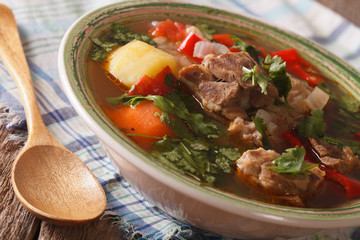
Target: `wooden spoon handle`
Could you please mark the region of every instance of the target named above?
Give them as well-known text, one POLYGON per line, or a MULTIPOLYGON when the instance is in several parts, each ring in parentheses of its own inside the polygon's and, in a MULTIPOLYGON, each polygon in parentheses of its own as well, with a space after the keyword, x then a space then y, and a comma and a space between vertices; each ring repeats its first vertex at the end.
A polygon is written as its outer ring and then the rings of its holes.
POLYGON ((45 137, 49 134, 41 117, 38 107, 34 91, 29 68, 23 50, 14 16, 10 8, 0 3, 0 56, 9 73, 15 82, 21 94, 26 116, 29 135, 29 139, 36 132, 37 137, 45 137), (38 135, 44 133, 45 136, 40 136, 38 135))

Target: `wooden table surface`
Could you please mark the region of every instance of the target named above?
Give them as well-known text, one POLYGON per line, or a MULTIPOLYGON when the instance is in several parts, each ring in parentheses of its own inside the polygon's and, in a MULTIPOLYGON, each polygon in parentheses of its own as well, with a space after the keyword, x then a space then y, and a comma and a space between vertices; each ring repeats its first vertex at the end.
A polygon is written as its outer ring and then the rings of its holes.
MULTIPOLYGON (((56 240, 64 239, 75 240, 83 239, 92 240, 105 239, 109 240, 116 239, 120 239, 118 230, 112 224, 111 220, 107 219, 99 220, 86 225, 73 227, 61 227, 52 225, 38 219, 23 208, 16 198, 11 186, 10 177, 12 164, 23 143, 12 141, 9 140, 9 132, 4 127, 0 127, 0 239, 10 239, 33 240, 38 239, 45 240, 49 239, 56 240)), ((360 0, 317 0, 317 1, 330 8, 342 15, 350 21, 360 26, 360 19, 359 15, 360 5, 360 0)))

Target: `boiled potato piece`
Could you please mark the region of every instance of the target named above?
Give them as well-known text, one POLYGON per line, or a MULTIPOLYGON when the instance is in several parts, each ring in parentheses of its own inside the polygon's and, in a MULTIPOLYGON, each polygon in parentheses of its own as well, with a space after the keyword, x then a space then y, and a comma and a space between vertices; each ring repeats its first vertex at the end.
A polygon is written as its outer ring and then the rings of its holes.
POLYGON ((113 51, 109 56, 106 64, 102 67, 110 73, 124 86, 129 88, 145 75, 151 78, 155 77, 160 72, 167 66, 169 66, 175 76, 177 76, 178 70, 177 65, 173 56, 146 43, 138 40, 135 40, 113 51))

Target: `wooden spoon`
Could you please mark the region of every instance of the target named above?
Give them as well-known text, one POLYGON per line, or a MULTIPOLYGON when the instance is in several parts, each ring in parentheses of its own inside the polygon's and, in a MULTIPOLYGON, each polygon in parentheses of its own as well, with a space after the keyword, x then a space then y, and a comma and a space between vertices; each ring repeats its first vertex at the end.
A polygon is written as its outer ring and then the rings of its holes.
POLYGON ((30 73, 25 57, 13 13, 9 8, 4 5, 0 4, 0 57, 14 80, 22 97, 28 128, 28 139, 24 147, 15 160, 12 171, 12 183, 15 193, 19 200, 28 210, 39 218, 58 225, 73 225, 85 223, 99 217, 106 208, 106 198, 103 189, 93 174, 81 160, 55 140, 48 131, 41 117, 37 104, 30 73))

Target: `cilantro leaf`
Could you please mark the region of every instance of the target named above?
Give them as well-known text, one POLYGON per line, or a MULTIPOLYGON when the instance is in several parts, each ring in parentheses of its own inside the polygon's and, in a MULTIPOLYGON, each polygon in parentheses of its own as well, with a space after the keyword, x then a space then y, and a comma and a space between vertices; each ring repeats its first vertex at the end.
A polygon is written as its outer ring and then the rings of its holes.
POLYGON ((307 164, 304 160, 304 159, 306 152, 305 148, 302 146, 303 147, 295 146, 297 147, 293 148, 286 149, 284 153, 280 156, 274 159, 272 162, 275 166, 269 166, 268 168, 273 170, 279 173, 296 174, 310 173, 308 171, 308 170, 317 166, 319 166, 317 164, 311 165, 307 164))
POLYGON ((155 46, 155 43, 149 35, 140 33, 133 33, 130 28, 118 23, 113 23, 110 30, 106 32, 101 36, 95 38, 91 38, 91 40, 94 44, 89 53, 89 58, 95 61, 100 61, 106 59, 107 53, 112 51, 115 47, 119 45, 123 45, 136 39, 147 43, 155 46))
POLYGON ((341 97, 339 101, 341 107, 345 109, 350 112, 354 113, 359 112, 360 106, 360 102, 357 100, 347 95, 345 95, 341 97))
POLYGON ((267 95, 267 91, 268 81, 269 83, 272 79, 269 77, 261 73, 256 71, 258 65, 256 65, 251 69, 249 69, 245 67, 242 68, 242 71, 245 73, 242 78, 242 81, 245 82, 249 79, 251 78, 252 82, 253 87, 254 86, 257 84, 260 86, 261 90, 261 92, 267 95))
POLYGON ((326 125, 326 124, 323 119, 323 111, 319 110, 312 110, 311 112, 311 116, 307 116, 299 122, 298 127, 298 132, 300 136, 305 137, 312 137, 317 138, 321 137, 325 135, 326 125))
POLYGON ((355 154, 359 156, 360 156, 360 143, 357 141, 352 140, 338 139, 326 136, 322 138, 321 139, 333 145, 335 145, 342 148, 346 146, 350 147, 355 154))
POLYGON ((156 160, 177 171, 191 176, 199 181, 204 181, 210 184, 214 183, 219 175, 225 173, 231 173, 231 167, 234 163, 234 161, 240 157, 240 153, 236 148, 228 147, 220 147, 210 142, 199 139, 192 140, 186 139, 164 137, 164 139, 154 143, 154 150, 151 155, 156 158, 156 160))
POLYGON ((266 133, 267 125, 263 123, 263 119, 259 117, 253 118, 255 117, 252 117, 252 121, 253 121, 258 132, 262 135, 261 138, 262 144, 263 142, 263 147, 268 150, 271 149, 272 149, 271 144, 268 139, 268 137, 266 133))
POLYGON ((191 113, 186 106, 185 102, 181 98, 176 91, 165 96, 155 95, 142 96, 134 95, 130 95, 124 94, 123 96, 114 98, 108 98, 107 102, 113 105, 121 104, 127 106, 135 106, 144 100, 149 100, 154 102, 155 106, 159 108, 162 112, 160 117, 163 123, 169 126, 174 132, 177 136, 182 137, 186 137, 191 138, 191 134, 187 129, 191 130, 193 134, 202 136, 206 138, 216 138, 226 133, 221 129, 214 123, 211 121, 206 121, 204 115, 197 113, 191 113), (181 120, 185 121, 185 123, 181 121, 181 120), (171 117, 175 117, 174 119, 171 117), (188 124, 185 126, 184 124, 188 124))
POLYGON ((154 143, 154 149, 151 154, 156 160, 164 165, 181 173, 186 174, 203 183, 212 184, 216 181, 218 175, 225 173, 230 173, 235 160, 239 158, 240 154, 237 148, 220 146, 213 143, 208 139, 216 138, 226 133, 214 123, 205 119, 204 115, 197 112, 191 112, 190 109, 196 105, 194 100, 188 95, 179 91, 172 83, 172 76, 167 76, 168 85, 174 89, 172 93, 162 96, 157 95, 135 96, 125 94, 120 97, 112 98, 107 99, 107 102, 114 105, 121 104, 127 106, 135 106, 145 100, 152 101, 163 113, 156 113, 163 123, 169 126, 178 137, 176 138, 165 136, 154 143))
POLYGON ((240 39, 239 37, 233 35, 229 37, 235 41, 235 42, 234 46, 231 48, 240 49, 241 51, 248 52, 250 56, 258 62, 258 57, 260 52, 261 51, 252 45, 240 39))
POLYGON ((212 28, 207 24, 201 23, 197 23, 193 25, 198 28, 204 36, 205 37, 210 40, 212 40, 212 35, 217 31, 213 28, 212 28))
POLYGON ((272 59, 270 55, 267 55, 264 61, 263 69, 264 68, 265 68, 269 70, 269 75, 273 82, 279 93, 279 97, 284 97, 285 101, 286 103, 287 101, 287 97, 292 87, 290 78, 288 76, 286 72, 286 62, 283 62, 282 58, 277 56, 272 57, 272 59))

